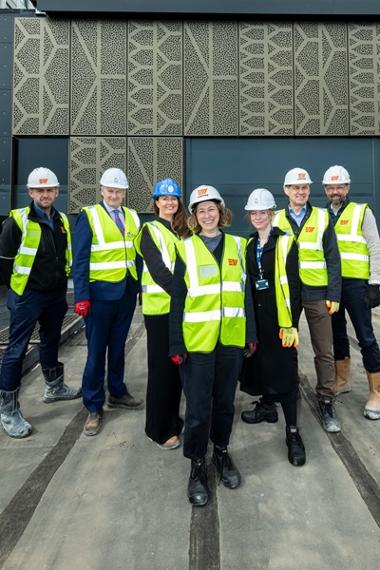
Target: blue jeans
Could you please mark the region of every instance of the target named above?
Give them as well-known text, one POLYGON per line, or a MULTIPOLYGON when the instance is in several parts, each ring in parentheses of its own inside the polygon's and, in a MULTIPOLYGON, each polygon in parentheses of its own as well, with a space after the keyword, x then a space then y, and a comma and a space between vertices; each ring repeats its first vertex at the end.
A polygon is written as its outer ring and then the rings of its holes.
POLYGON ((332 322, 334 342, 334 356, 335 360, 341 360, 350 356, 350 351, 349 340, 347 334, 347 325, 345 311, 347 311, 352 323, 361 351, 364 369, 371 373, 380 371, 380 352, 378 344, 374 334, 371 318, 371 311, 368 307, 366 301, 368 297, 368 285, 367 281, 360 279, 342 278, 342 292, 341 303, 339 311, 332 316, 332 322))
POLYGON ((61 335, 61 327, 67 310, 66 293, 66 288, 49 291, 37 291, 26 288, 23 295, 18 295, 9 289, 7 296, 7 306, 10 312, 9 340, 2 363, 0 375, 0 389, 10 391, 17 389, 21 385, 22 366, 24 357, 34 328, 37 322, 41 325, 39 329, 40 343, 39 348, 41 368, 55 368, 58 364, 58 348, 61 335))

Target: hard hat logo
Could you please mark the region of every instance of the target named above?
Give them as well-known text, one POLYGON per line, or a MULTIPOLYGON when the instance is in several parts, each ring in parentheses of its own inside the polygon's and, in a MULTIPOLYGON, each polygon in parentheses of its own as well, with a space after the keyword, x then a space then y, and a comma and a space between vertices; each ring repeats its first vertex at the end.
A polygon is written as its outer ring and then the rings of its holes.
POLYGON ((306 178, 306 173, 304 172, 299 172, 298 175, 298 179, 301 180, 305 180, 306 178))
POLYGON ((39 181, 40 184, 46 184, 48 182, 48 178, 40 178, 39 181))
POLYGON ((197 196, 200 197, 206 195, 207 195, 208 191, 208 188, 201 188, 197 190, 197 196))
POLYGON ((332 176, 330 177, 331 181, 335 181, 339 180, 339 176, 337 175, 332 176))

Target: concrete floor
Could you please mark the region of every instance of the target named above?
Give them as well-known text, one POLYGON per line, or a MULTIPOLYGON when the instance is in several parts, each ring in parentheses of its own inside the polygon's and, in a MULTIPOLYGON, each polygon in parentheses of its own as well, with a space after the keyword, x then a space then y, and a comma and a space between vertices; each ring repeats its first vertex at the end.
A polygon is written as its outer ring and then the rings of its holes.
MULTIPOLYGON (((144 436, 145 411, 124 412, 107 409, 103 430, 97 437, 87 438, 81 434, 84 415, 79 401, 46 405, 41 400, 43 380, 38 366, 24 378, 21 400, 22 410, 34 427, 33 436, 18 442, 0 434, 0 568, 7 570, 212 570, 372 570, 378 567, 380 556, 380 454, 379 422, 370 422, 361 415, 368 394, 359 351, 353 347, 353 392, 339 397, 336 407, 343 424, 342 435, 328 435, 323 431, 315 414, 311 388, 316 382, 306 324, 301 323, 300 370, 306 376, 301 405, 300 425, 307 452, 307 464, 298 469, 288 464, 283 416, 277 424, 246 425, 240 421, 240 411, 249 405, 252 398, 238 391, 231 452, 245 479, 240 489, 231 491, 218 484, 210 469, 211 486, 215 489, 211 503, 204 509, 191 509, 185 496, 189 466, 180 450, 162 451, 144 436)), ((143 397, 146 383, 145 337, 141 315, 137 312, 128 346, 126 378, 132 393, 143 397)), ((80 333, 61 348, 61 359, 65 364, 68 384, 79 385, 86 356, 85 338, 80 333)), ((380 313, 374 311, 374 321, 380 334, 380 313)))

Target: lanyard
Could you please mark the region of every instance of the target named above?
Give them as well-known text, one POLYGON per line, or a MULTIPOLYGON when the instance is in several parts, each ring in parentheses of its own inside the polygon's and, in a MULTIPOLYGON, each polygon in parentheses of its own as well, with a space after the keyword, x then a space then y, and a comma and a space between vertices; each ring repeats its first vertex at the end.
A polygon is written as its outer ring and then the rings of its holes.
POLYGON ((258 239, 256 246, 256 259, 259 272, 259 276, 261 280, 263 277, 263 270, 261 262, 261 259, 264 247, 260 245, 260 240, 258 239))

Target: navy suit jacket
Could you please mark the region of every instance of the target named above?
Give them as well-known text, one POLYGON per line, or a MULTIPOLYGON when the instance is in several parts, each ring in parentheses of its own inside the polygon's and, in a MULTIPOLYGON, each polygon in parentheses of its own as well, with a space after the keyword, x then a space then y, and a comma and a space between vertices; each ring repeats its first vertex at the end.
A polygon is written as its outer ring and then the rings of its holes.
MULTIPOLYGON (((138 281, 134 280, 128 272, 126 279, 114 283, 103 281, 98 281, 90 282, 89 277, 89 272, 90 254, 93 234, 86 214, 83 210, 78 216, 73 233, 72 246, 73 244, 73 258, 72 273, 74 284, 75 303, 82 300, 100 300, 109 301, 121 299, 125 293, 127 288, 133 294, 137 294, 140 290, 140 281, 142 269, 142 260, 140 256, 136 255, 136 260, 137 272, 139 277, 138 281)), ((99 202, 101 206, 104 207, 103 202, 99 202)))

